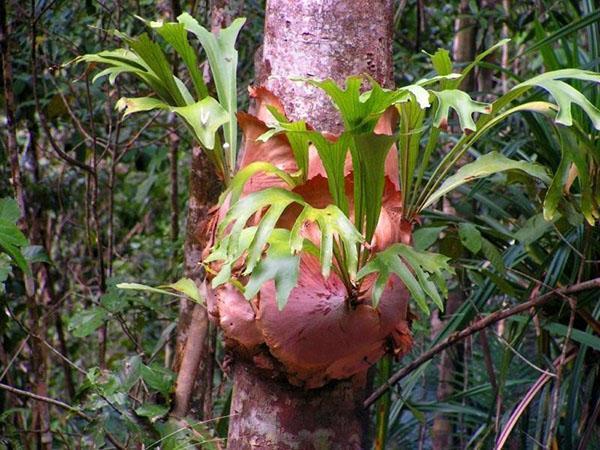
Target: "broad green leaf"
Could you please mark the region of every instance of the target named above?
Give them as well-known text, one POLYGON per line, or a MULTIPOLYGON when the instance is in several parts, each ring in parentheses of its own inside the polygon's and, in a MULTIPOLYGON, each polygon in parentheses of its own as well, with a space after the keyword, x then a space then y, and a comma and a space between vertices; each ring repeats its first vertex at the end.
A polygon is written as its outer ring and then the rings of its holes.
POLYGON ((287 183, 292 188, 296 186, 296 183, 292 177, 286 172, 278 168, 274 165, 270 163, 261 161, 256 161, 239 170, 231 181, 228 192, 231 192, 231 196, 230 200, 231 204, 235 204, 239 199, 244 187, 248 180, 258 173, 262 172, 265 173, 275 175, 287 183))
POLYGON ((169 104, 181 106, 186 104, 179 88, 176 83, 171 67, 164 53, 159 44, 153 42, 147 34, 145 33, 135 38, 123 37, 131 48, 147 66, 155 77, 159 80, 162 85, 169 94, 169 104))
MULTIPOLYGON (((136 76, 151 88, 159 98, 172 105, 174 101, 168 87, 143 59, 139 57, 136 53, 126 49, 117 49, 115 50, 105 51, 94 54, 90 54, 84 55, 76 59, 75 62, 81 62, 105 64, 110 66, 93 77, 92 82, 104 76, 109 76, 109 82, 114 83, 116 77, 122 73, 130 73, 136 76)), ((125 35, 119 34, 127 43, 132 39, 125 35)), ((175 78, 175 87, 179 89, 175 78)))
POLYGON ((301 172, 301 178, 304 182, 308 174, 308 155, 310 135, 305 121, 291 122, 274 107, 268 105, 268 109, 278 123, 268 131, 259 137, 258 139, 264 142, 274 135, 280 132, 284 132, 291 146, 297 165, 301 172))
POLYGON ((482 245, 481 247, 483 255, 488 259, 496 271, 500 273, 504 273, 505 267, 504 262, 502 256, 498 250, 491 242, 484 238, 482 238, 482 245))
POLYGON ((197 303, 204 303, 199 293, 198 288, 193 280, 187 278, 183 278, 174 283, 160 286, 162 288, 168 288, 181 293, 193 300, 197 303))
POLYGON ((568 153, 575 166, 581 194, 581 211, 584 216, 590 225, 594 225, 595 221, 600 215, 594 201, 593 194, 594 181, 590 178, 590 174, 593 173, 593 166, 588 164, 588 158, 587 149, 576 139, 574 134, 570 129, 562 127, 558 129, 561 143, 561 152, 568 153))
POLYGON ((25 236, 18 228, 15 224, 2 219, 0 219, 0 243, 7 244, 20 247, 28 244, 27 238, 25 236))
POLYGON ((122 97, 117 102, 115 106, 118 111, 123 112, 123 116, 125 117, 131 114, 139 112, 144 112, 156 109, 170 110, 170 106, 160 100, 153 97, 144 97, 130 98, 122 97))
POLYGON ((195 284, 191 279, 183 278, 174 283, 155 287, 150 286, 138 283, 120 283, 115 286, 120 289, 142 291, 159 294, 181 297, 182 294, 197 302, 202 304, 204 302, 198 291, 198 290, 195 284), (176 293, 172 292, 171 290, 178 292, 176 293))
POLYGON ((156 30, 176 51, 183 61, 190 75, 198 100, 202 99, 208 95, 208 91, 204 82, 203 76, 199 69, 196 52, 188 42, 188 32, 183 23, 167 23, 151 22, 150 26, 156 30))
POLYGON ((468 223, 460 223, 458 227, 459 236, 462 243, 466 248, 474 254, 476 254, 480 251, 482 244, 482 237, 480 232, 474 224, 468 223))
POLYGON ((0 219, 9 223, 16 223, 19 219, 21 215, 17 202, 14 199, 7 197, 0 199, 0 219))
POLYGON ((217 242, 204 262, 207 263, 219 261, 223 262, 218 272, 211 282, 211 286, 215 288, 232 280, 232 269, 234 264, 242 257, 254 238, 257 226, 244 228, 240 235, 235 237, 229 234, 220 238, 217 242), (238 250, 235 254, 229 251, 231 247, 230 242, 234 238, 238 240, 237 246, 238 250))
POLYGON ((313 80, 305 80, 310 84, 323 89, 329 96, 340 113, 345 126, 346 131, 350 131, 360 133, 365 133, 372 132, 378 120, 385 110, 395 102, 400 94, 396 92, 382 89, 380 85, 370 77, 369 79, 372 89, 364 93, 361 93, 361 86, 366 77, 360 76, 351 76, 346 79, 346 86, 345 90, 339 87, 331 78, 323 81, 313 80))
POLYGON ((252 272, 246 285, 244 296, 249 300, 255 297, 258 293, 263 284, 270 280, 274 280, 276 291, 276 299, 279 310, 282 310, 285 306, 291 291, 295 287, 297 282, 300 258, 299 254, 294 254, 290 247, 290 234, 288 230, 282 229, 275 229, 269 237, 267 250, 252 272))
POLYGON ((396 248, 393 246, 385 250, 376 254, 357 274, 358 280, 372 273, 377 273, 377 277, 373 286, 372 293, 373 297, 372 302, 374 307, 377 307, 391 274, 397 275, 405 285, 421 310, 428 315, 430 311, 426 301, 425 294, 419 283, 399 256, 396 248))
POLYGON ((28 274, 30 273, 30 270, 25 259, 21 253, 18 247, 15 246, 6 242, 3 242, 1 232, 0 233, 0 249, 3 249, 5 253, 9 255, 16 265, 24 272, 28 274))
POLYGON ((363 229, 362 219, 365 218, 365 235, 367 242, 371 240, 378 222, 381 210, 385 179, 385 160, 396 139, 396 136, 379 135, 372 133, 353 135, 353 144, 351 150, 354 173, 354 189, 355 221, 358 225, 359 230, 363 229))
POLYGON ((344 213, 348 214, 348 202, 346 197, 345 188, 344 166, 350 142, 347 134, 343 133, 336 141, 331 141, 327 139, 318 132, 310 132, 305 135, 314 145, 324 166, 327 176, 328 187, 334 202, 344 213))
POLYGON ((147 403, 135 409, 135 413, 139 416, 148 418, 151 423, 161 418, 167 414, 169 410, 169 406, 165 405, 161 405, 149 403, 147 403))
POLYGON ((220 103, 223 105, 229 116, 229 120, 224 127, 226 144, 229 145, 228 159, 232 168, 235 163, 237 154, 237 122, 235 116, 237 109, 237 75, 238 53, 234 46, 240 30, 246 20, 242 18, 235 19, 230 26, 221 30, 215 35, 202 26, 188 13, 183 13, 177 18, 178 22, 184 25, 187 30, 198 37, 206 53, 220 103))
POLYGON ((458 115, 461 129, 466 132, 471 131, 476 131, 477 128, 472 116, 475 113, 489 114, 492 110, 490 104, 479 102, 474 100, 465 92, 455 89, 450 89, 441 91, 431 91, 436 97, 438 102, 432 123, 435 127, 444 129, 447 128, 448 123, 449 109, 455 110, 458 115))
POLYGON ((470 181, 493 174, 509 170, 520 170, 547 183, 551 181, 544 166, 534 163, 523 161, 514 161, 496 152, 491 152, 480 157, 474 162, 464 165, 453 175, 447 178, 441 186, 427 198, 424 204, 423 209, 430 205, 449 192, 470 181))
POLYGON ((429 296, 440 310, 444 309, 442 297, 447 297, 447 289, 444 277, 444 273, 451 273, 452 270, 448 264, 449 258, 440 254, 429 252, 419 252, 409 246, 401 245, 398 250, 399 255, 406 261, 416 275, 420 285, 427 296, 429 296))
POLYGON ((557 212, 560 201, 563 197, 563 191, 567 181, 572 161, 570 153, 563 151, 561 160, 559 165, 557 168, 551 183, 544 199, 543 208, 543 212, 544 218, 548 221, 556 220, 558 216, 557 212))
POLYGON ((426 109, 430 107, 430 95, 429 91, 419 85, 415 84, 413 85, 409 85, 400 89, 405 90, 414 96, 415 101, 416 101, 421 109, 426 109))
MULTIPOLYGON (((249 219, 256 214, 276 204, 277 211, 283 211, 285 208, 293 203, 297 203, 303 206, 306 205, 302 198, 298 195, 280 188, 267 188, 267 189, 249 194, 231 206, 227 213, 219 225, 218 232, 221 237, 230 225, 232 229, 227 231, 230 236, 229 246, 226 253, 230 256, 238 254, 238 247, 240 243, 241 233, 249 219)), ((257 247, 256 242, 256 238, 254 238, 248 249, 250 253, 255 254, 258 252, 252 247, 257 247)), ((261 236, 268 235, 268 230, 263 228, 261 236)))
POLYGON ((453 68, 452 62, 450 58, 448 50, 444 49, 439 49, 432 55, 430 55, 433 67, 439 75, 447 75, 451 73, 453 68))
POLYGON ((573 125, 572 110, 572 103, 577 105, 588 115, 595 129, 600 130, 600 111, 597 106, 593 105, 583 94, 570 85, 560 80, 565 79, 570 79, 600 83, 600 74, 593 72, 576 69, 563 69, 545 73, 532 78, 521 83, 514 87, 510 92, 515 93, 521 93, 532 87, 537 86, 547 91, 554 99, 559 107, 559 111, 555 120, 557 123, 569 126, 573 125))
POLYGON ((343 255, 338 254, 343 260, 347 271, 351 277, 356 273, 357 259, 357 245, 363 242, 363 239, 346 215, 333 204, 322 209, 310 207, 299 195, 280 188, 269 188, 264 190, 252 193, 233 204, 218 227, 219 243, 214 249, 208 261, 221 260, 225 262, 226 275, 219 274, 219 283, 224 282, 230 275, 231 264, 236 261, 246 252, 246 269, 245 274, 250 275, 260 263, 264 250, 274 232, 276 224, 284 211, 293 203, 299 204, 302 208, 291 230, 288 246, 290 252, 296 254, 305 248, 305 239, 301 232, 308 221, 317 225, 321 234, 319 253, 324 277, 329 275, 334 254, 338 245, 342 245, 343 255), (257 214, 262 215, 251 235, 243 232, 251 227, 246 228, 248 220, 257 214))
POLYGON ((330 273, 336 242, 341 244, 344 252, 345 268, 351 279, 355 279, 358 261, 358 255, 357 248, 358 244, 364 243, 364 238, 356 229, 348 217, 335 205, 330 205, 322 209, 314 208, 307 205, 297 218, 290 235, 290 246, 296 253, 304 247, 304 238, 301 233, 305 223, 310 222, 317 224, 321 232, 319 254, 320 252, 321 270, 324 277, 328 277, 330 273))
POLYGON ((28 245, 27 239, 15 224, 20 216, 20 212, 16 204, 10 199, 4 198, 0 204, 0 247, 14 262, 23 272, 30 273, 29 268, 20 248, 28 245))
POLYGON ((122 98, 117 102, 116 107, 119 111, 123 111, 125 116, 135 113, 157 109, 161 109, 174 112, 186 121, 185 122, 192 130, 197 140, 206 148, 210 150, 214 149, 215 139, 215 135, 218 129, 229 120, 229 116, 220 104, 213 98, 208 96, 195 103, 180 107, 176 107, 170 106, 162 101, 152 97, 122 98))
POLYGON ((75 337, 82 338, 88 336, 99 328, 108 318, 108 313, 104 308, 96 307, 92 307, 90 308, 81 310, 73 315, 69 320, 68 329, 75 337))
POLYGON ((180 107, 174 107, 170 109, 183 118, 192 129, 199 142, 205 147, 210 150, 214 149, 215 139, 215 134, 220 127, 230 123, 230 116, 220 103, 213 98, 208 96, 203 99, 191 105, 180 107))
POLYGON ((423 312, 429 315, 429 308, 425 297, 429 296, 439 308, 443 309, 442 296, 447 295, 447 289, 445 285, 444 274, 453 272, 448 263, 449 258, 435 253, 418 251, 409 246, 402 244, 394 244, 385 250, 377 253, 373 257, 358 273, 357 278, 361 279, 372 273, 378 273, 373 289, 373 302, 375 307, 379 302, 390 275, 395 274, 401 279, 423 312))
POLYGON ((150 388, 155 390, 166 396, 168 396, 172 391, 175 379, 175 374, 170 370, 158 364, 154 363, 150 366, 142 365, 141 370, 141 376, 144 381, 150 388))
POLYGON ((516 240, 523 244, 528 245, 535 242, 539 239, 551 229, 552 229, 552 221, 545 220, 543 214, 536 214, 528 219, 525 223, 519 230, 515 232, 514 236, 516 240))
POLYGON ((594 191, 597 187, 596 179, 593 175, 595 158, 592 149, 574 133, 572 128, 556 127, 559 139, 561 152, 561 161, 557 168, 544 200, 544 217, 548 220, 555 220, 558 216, 558 205, 565 195, 569 197, 570 203, 574 206, 574 197, 569 195, 573 181, 578 180, 579 187, 580 211, 588 222, 593 225, 600 216, 598 209, 600 198, 594 198, 594 191), (575 175, 573 179, 569 180, 571 175, 575 175))
POLYGON ((448 227, 446 226, 441 226, 437 227, 423 227, 418 229, 414 231, 413 236, 414 248, 417 250, 422 251, 426 250, 437 241, 440 234, 443 231, 448 227))

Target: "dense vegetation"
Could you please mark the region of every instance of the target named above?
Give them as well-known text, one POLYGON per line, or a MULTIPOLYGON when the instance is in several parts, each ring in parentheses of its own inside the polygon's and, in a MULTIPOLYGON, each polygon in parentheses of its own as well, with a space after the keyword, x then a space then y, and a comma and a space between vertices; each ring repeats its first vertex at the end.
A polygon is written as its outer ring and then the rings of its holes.
MULTIPOLYGON (((218 449, 226 436, 231 386, 227 373, 227 359, 216 326, 209 331, 209 397, 194 399, 187 419, 171 417, 179 294, 191 292, 185 284, 172 285, 183 277, 183 248, 193 136, 171 111, 124 116, 116 107, 119 98, 148 96, 147 88, 131 75, 119 76, 113 84, 92 80, 103 67, 66 63, 83 55, 124 46, 123 34, 136 37, 148 27, 140 18, 171 20, 185 10, 210 29, 210 6, 200 2, 68 2, 60 1, 1 2, 0 18, 3 67, 3 92, 0 194, 0 332, 0 444, 7 447, 82 448, 185 448, 196 444, 218 449), (164 293, 119 289, 122 282, 159 286, 164 293)), ((514 160, 543 165, 551 176, 546 186, 519 172, 507 172, 460 186, 437 210, 425 210, 414 234, 414 248, 438 252, 449 258, 454 271, 443 313, 414 303, 414 349, 399 362, 386 357, 378 365, 375 388, 412 360, 423 359, 372 408, 373 433, 379 448, 491 448, 505 442, 508 448, 598 448, 600 405, 600 304, 600 288, 587 289, 599 275, 600 142, 598 138, 600 93, 597 84, 576 80, 571 83, 593 106, 586 111, 574 106, 570 130, 531 112, 512 116, 493 133, 482 137, 458 163, 463 165, 485 153, 497 152, 514 160), (529 301, 540 304, 536 315, 529 308, 478 329, 481 319, 529 301), (458 330, 476 331, 446 350, 437 346, 458 330), (438 348, 432 360, 421 357, 438 348)), ((600 13, 592 0, 556 2, 426 2, 398 1, 394 60, 397 87, 442 72, 429 55, 444 47, 453 57, 456 71, 505 37, 513 39, 484 58, 460 86, 481 102, 492 102, 520 82, 542 72, 570 68, 600 71, 600 13), (471 45, 476 50, 466 55, 460 52, 471 45)), ((253 57, 261 42, 264 6, 258 1, 231 2, 229 15, 248 18, 238 40, 238 109, 248 109, 247 87, 253 82, 253 57)), ((463 124, 452 120, 432 151, 436 162, 456 146, 463 124)), ((528 101, 548 101, 545 91, 535 88, 525 94, 528 101)), ((173 72, 185 74, 184 63, 167 50, 173 72)), ((216 178, 206 179, 206 185, 220 185, 216 178)))

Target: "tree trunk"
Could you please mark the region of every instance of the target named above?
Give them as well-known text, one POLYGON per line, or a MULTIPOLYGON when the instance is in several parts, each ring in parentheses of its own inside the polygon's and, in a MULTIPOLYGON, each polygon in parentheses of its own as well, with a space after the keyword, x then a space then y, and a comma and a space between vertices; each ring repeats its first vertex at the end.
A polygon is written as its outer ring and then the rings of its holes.
MULTIPOLYGON (((264 43, 257 80, 280 98, 288 115, 293 120, 304 119, 317 129, 333 132, 341 132, 341 121, 335 109, 323 92, 306 84, 290 80, 294 77, 331 78, 340 84, 349 75, 368 73, 385 86, 393 86, 392 69, 392 30, 393 0, 268 0, 266 7, 264 43)), ((331 382, 322 388, 307 390, 290 385, 287 381, 271 379, 262 375, 247 363, 237 360, 234 364, 234 387, 228 440, 230 449, 254 448, 259 449, 365 449, 366 422, 360 403, 363 398, 366 384, 366 374, 361 374, 350 380, 331 382)))
MULTIPOLYGON (((180 302, 180 309, 174 369, 177 373, 177 379, 174 398, 175 402, 172 413, 177 417, 184 417, 192 408, 194 415, 207 419, 212 405, 212 364, 210 360, 213 356, 209 351, 209 337, 210 326, 205 308, 184 297, 180 302)), ((203 282, 204 274, 201 268, 202 252, 206 245, 208 236, 207 229, 210 219, 210 211, 217 202, 221 187, 202 148, 194 146, 192 150, 188 208, 184 252, 184 274, 199 285, 203 282)), ((220 0, 215 2, 219 5, 212 8, 211 26, 212 32, 226 25, 230 18, 224 11, 226 2, 220 0)), ((179 2, 171 0, 171 10, 174 20, 181 12, 179 2)))

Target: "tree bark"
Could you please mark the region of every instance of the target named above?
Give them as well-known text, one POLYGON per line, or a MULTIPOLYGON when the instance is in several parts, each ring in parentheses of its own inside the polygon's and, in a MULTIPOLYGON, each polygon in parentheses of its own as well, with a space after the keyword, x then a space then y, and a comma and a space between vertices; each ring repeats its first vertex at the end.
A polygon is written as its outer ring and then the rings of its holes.
MULTIPOLYGON (((475 58, 476 50, 477 22, 474 17, 470 16, 470 8, 468 0, 461 0, 458 12, 459 16, 455 20, 454 28, 455 34, 453 45, 453 58, 456 63, 461 64, 471 62, 475 58)), ((462 84, 461 89, 471 93, 475 87, 475 73, 471 72, 465 79, 462 84)))
MULTIPOLYGON (((32 208, 28 201, 25 186, 25 181, 20 164, 20 157, 16 134, 17 130, 16 111, 16 104, 13 87, 11 44, 10 40, 11 34, 7 3, 3 0, 0 3, 0 55, 3 78, 7 135, 6 147, 11 171, 12 185, 21 214, 20 225, 31 244, 44 244, 39 225, 39 208, 32 208)), ((32 272, 38 277, 24 272, 23 276, 30 319, 29 327, 31 332, 34 336, 46 337, 48 324, 47 315, 42 314, 51 302, 50 287, 47 267, 43 266, 37 271, 32 272)), ((47 396, 48 388, 48 353, 46 348, 39 339, 33 339, 31 343, 32 389, 38 396, 47 396)), ((51 428, 49 408, 45 402, 33 402, 30 427, 34 432, 37 447, 41 449, 51 449, 53 438, 51 428)))
MULTIPOLYGON (((180 303, 180 310, 177 334, 174 370, 178 373, 175 391, 173 415, 180 417, 186 416, 192 407, 194 415, 207 418, 212 400, 211 392, 212 366, 208 358, 214 356, 210 354, 208 338, 210 327, 205 307, 184 298, 180 303)), ((207 229, 210 219, 210 210, 216 205, 222 186, 217 180, 203 149, 195 145, 192 150, 186 234, 184 248, 184 274, 199 286, 205 277, 201 268, 202 252, 208 241, 207 229)), ((211 28, 213 32, 228 24, 229 18, 224 12, 226 1, 218 1, 218 7, 214 7, 211 19, 211 28)), ((171 4, 173 19, 180 13, 180 4, 172 0, 171 4)))
MULTIPOLYGON (((323 79, 330 78, 341 84, 349 75, 369 74, 385 86, 392 87, 392 30, 393 0, 267 0, 263 52, 259 59, 258 82, 265 86, 280 98, 288 116, 293 120, 304 119, 317 129, 332 132, 341 132, 341 119, 327 97, 319 90, 304 83, 293 81, 294 77, 323 79)), ((234 386, 228 441, 230 449, 356 449, 365 448, 366 422, 360 403, 365 395, 366 374, 361 374, 350 380, 332 382, 319 389, 307 390, 290 385, 287 381, 271 379, 262 375, 247 363, 237 360, 233 368, 234 386)))

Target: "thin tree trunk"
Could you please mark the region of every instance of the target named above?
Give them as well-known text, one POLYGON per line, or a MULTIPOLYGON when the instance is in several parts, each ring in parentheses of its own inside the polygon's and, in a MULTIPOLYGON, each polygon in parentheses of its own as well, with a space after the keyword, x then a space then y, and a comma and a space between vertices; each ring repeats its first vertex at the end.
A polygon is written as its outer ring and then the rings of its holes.
MULTIPOLYGON (((183 298, 180 304, 180 318, 178 327, 176 352, 174 368, 178 373, 175 394, 175 405, 172 413, 179 418, 190 412, 197 417, 209 418, 212 407, 212 381, 214 368, 213 355, 210 342, 214 340, 205 307, 183 298)), ((189 187, 189 196, 184 256, 185 276, 195 281, 198 286, 204 280, 204 273, 201 267, 202 253, 208 241, 208 228, 211 217, 211 211, 215 206, 221 191, 221 184, 216 178, 211 165, 204 154, 204 150, 196 145, 192 150, 192 157, 189 187)), ((216 33, 231 22, 228 0, 210 0, 211 18, 211 32, 216 33)), ((181 12, 178 2, 172 0, 172 12, 174 16, 181 12)))
MULTIPOLYGON (((295 77, 332 78, 340 84, 349 75, 368 73, 381 83, 389 87, 393 84, 391 55, 393 6, 392 0, 267 0, 263 53, 258 70, 260 82, 280 97, 288 115, 293 119, 305 119, 316 128, 332 132, 341 132, 341 119, 328 99, 319 89, 289 79, 295 77)), ((319 389, 307 390, 297 388, 284 381, 264 377, 247 364, 238 360, 234 364, 234 385, 228 442, 230 449, 254 448, 261 449, 365 449, 366 423, 360 403, 364 396, 367 374, 362 374, 351 380, 333 382, 319 389)))
MULTIPOLYGON (((208 326, 208 319, 205 307, 183 298, 180 304, 180 318, 178 329, 175 368, 178 373, 175 394, 175 405, 173 414, 179 417, 185 416, 189 410, 193 396, 199 399, 196 414, 201 413, 204 396, 204 370, 203 357, 206 353, 208 326), (200 381, 195 393, 196 381, 200 381)), ((210 211, 217 201, 220 190, 220 184, 216 181, 210 165, 201 148, 195 146, 192 150, 192 160, 190 178, 190 188, 184 253, 185 276, 192 279, 198 284, 203 281, 203 272, 200 265, 202 253, 208 238, 207 228, 210 217, 210 211)))
MULTIPOLYGON (((40 240, 38 217, 36 213, 31 213, 27 199, 23 175, 21 171, 19 151, 16 138, 16 106, 13 88, 10 36, 7 5, 5 1, 0 0, 0 54, 2 61, 2 66, 7 135, 6 145, 11 171, 12 184, 21 214, 21 225, 31 244, 44 243, 40 240)), ((41 311, 47 310, 46 305, 50 302, 48 273, 45 267, 38 272, 38 283, 36 289, 36 280, 31 274, 25 273, 23 277, 26 291, 27 304, 30 318, 30 329, 35 336, 41 336, 45 338, 47 329, 47 316, 42 316, 41 311)), ((33 339, 31 343, 31 358, 33 391, 39 396, 47 396, 48 353, 46 348, 39 339, 33 339)), ((38 448, 51 450, 53 437, 50 428, 50 418, 48 404, 36 401, 32 409, 30 429, 34 430, 38 448)))
MULTIPOLYGON (((477 22, 470 14, 469 0, 461 0, 458 12, 459 16, 455 20, 454 28, 455 36, 453 42, 453 59, 458 64, 466 63, 471 61, 475 58, 476 48, 477 22)), ((472 71, 465 79, 462 84, 461 89, 471 92, 475 86, 475 75, 472 71)))

